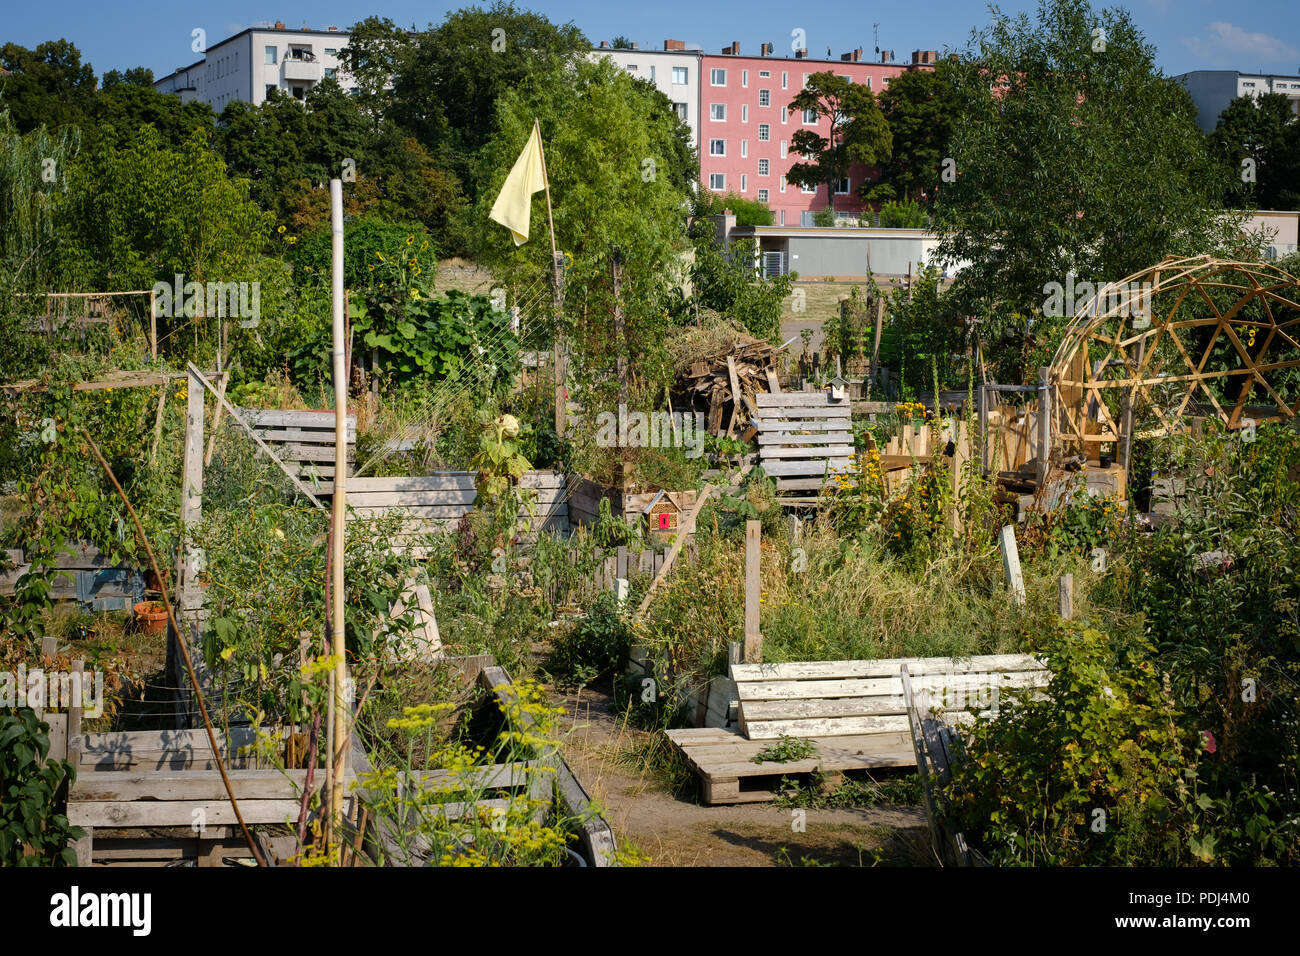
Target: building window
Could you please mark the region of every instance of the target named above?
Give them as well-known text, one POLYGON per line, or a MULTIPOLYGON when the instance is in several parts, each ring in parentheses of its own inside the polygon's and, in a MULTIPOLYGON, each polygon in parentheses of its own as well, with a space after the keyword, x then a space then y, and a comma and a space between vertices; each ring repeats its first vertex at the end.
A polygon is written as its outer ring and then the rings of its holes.
POLYGON ((726 69, 716 69, 711 69, 711 78, 710 82, 712 86, 726 86, 726 69))
POLYGON ((849 177, 844 177, 837 182, 835 191, 837 195, 845 195, 849 194, 851 186, 849 177))
POLYGON ((748 70, 742 70, 742 87, 747 88, 748 84, 748 70))
POLYGON ((783 194, 786 192, 787 183, 785 175, 779 177, 779 192, 783 194))
POLYGON ((854 83, 851 75, 841 75, 841 78, 845 80, 850 84, 854 83))
POLYGON ((683 122, 688 122, 688 104, 683 102, 675 102, 673 107, 679 119, 683 122))
POLYGON ((802 84, 801 88, 806 88, 810 74, 804 73, 802 76, 802 84))
POLYGON ((816 109, 806 109, 802 111, 802 121, 804 125, 817 125, 818 119, 818 115, 816 109))
POLYGON ((1242 86, 1248 88, 1254 88, 1256 84, 1252 81, 1243 81, 1242 86))
POLYGON ((801 194, 813 195, 817 192, 817 187, 801 186, 801 194))
POLYGON ((758 137, 759 141, 770 141, 770 124, 759 124, 758 129, 758 137))
POLYGON ((747 157, 748 153, 747 146, 747 140, 742 139, 741 144, 741 157, 743 158, 747 157))
POLYGON ((788 89, 788 72, 783 71, 781 75, 781 89, 788 89))
POLYGON ((710 105, 710 118, 714 121, 726 121, 726 104, 720 104, 716 103, 710 105))
POLYGON ((324 48, 324 54, 331 56, 337 56, 337 48, 324 48))
POLYGON ((637 64, 633 64, 629 63, 626 67, 626 70, 631 73, 635 73, 639 70, 637 64))
POLYGON ((785 209, 780 209, 780 226, 786 226, 785 209))
POLYGON ((742 104, 742 108, 741 119, 742 123, 748 123, 748 108, 746 104, 742 104))
POLYGON ((770 91, 767 89, 759 89, 759 106, 764 107, 770 107, 770 91))
POLYGON ((655 65, 651 64, 649 68, 649 79, 653 82, 656 78, 655 69, 655 65))
POLYGON ((766 176, 770 175, 770 160, 765 158, 760 158, 758 161, 758 169, 757 171, 759 176, 766 176))
POLYGON ((788 120, 788 107, 781 107, 781 122, 784 126, 788 120))
POLYGON ((268 83, 265 87, 265 96, 269 98, 272 93, 276 88, 276 86, 268 83))
POLYGON ((688 67, 673 67, 672 74, 672 83, 682 85, 688 84, 688 67))
POLYGON ((330 78, 335 77, 337 73, 337 69, 335 68, 326 67, 323 72, 325 77, 330 78))
POLYGON ((782 140, 780 143, 780 158, 787 158, 788 152, 787 140, 782 140))
POLYGON ((759 189, 757 192, 757 198, 759 202, 766 203, 769 201, 769 191, 766 189, 759 189))
POLYGON ((763 70, 759 72, 759 78, 770 78, 771 74, 770 71, 763 70))
POLYGON ((710 155, 717 156, 725 156, 725 139, 710 139, 709 144, 710 155))
POLYGON ((265 64, 269 65, 273 65, 277 64, 277 48, 274 46, 265 46, 265 64))
POLYGON ((723 191, 725 188, 725 174, 721 173, 710 173, 709 178, 709 189, 715 191, 723 191))
POLYGON ((743 174, 741 176, 741 181, 740 192, 743 193, 747 191, 747 175, 743 174))

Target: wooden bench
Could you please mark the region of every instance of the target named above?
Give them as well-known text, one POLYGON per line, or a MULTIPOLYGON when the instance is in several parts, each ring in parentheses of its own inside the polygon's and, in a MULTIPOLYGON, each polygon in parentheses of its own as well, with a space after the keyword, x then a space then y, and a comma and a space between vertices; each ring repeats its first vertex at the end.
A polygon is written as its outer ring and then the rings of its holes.
POLYGON ((706 803, 772 800, 781 775, 913 766, 916 760, 902 677, 902 666, 907 665, 915 687, 923 689, 953 721, 964 721, 995 706, 1001 691, 1045 686, 1050 676, 1038 661, 1027 655, 991 655, 962 658, 920 658, 768 664, 740 664, 730 667, 738 704, 738 726, 735 732, 720 727, 666 732, 701 776, 706 803), (784 736, 806 738, 817 748, 817 756, 800 761, 753 763, 753 758, 784 736))

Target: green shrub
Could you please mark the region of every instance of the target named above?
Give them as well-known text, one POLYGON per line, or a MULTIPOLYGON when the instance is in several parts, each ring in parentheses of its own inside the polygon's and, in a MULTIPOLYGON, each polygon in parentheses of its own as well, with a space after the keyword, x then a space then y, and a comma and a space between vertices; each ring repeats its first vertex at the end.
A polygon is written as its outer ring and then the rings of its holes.
POLYGON ((553 675, 570 679, 581 676, 590 679, 611 673, 622 666, 631 643, 631 631, 613 593, 607 591, 600 593, 587 614, 554 640, 547 665, 553 675))
POLYGON ((75 768, 66 761, 46 762, 50 747, 48 724, 39 721, 31 708, 22 708, 11 714, 0 714, 0 866, 76 866, 75 853, 67 843, 84 835, 81 830, 69 824, 66 816, 57 812, 59 790, 66 781, 75 781, 75 768))

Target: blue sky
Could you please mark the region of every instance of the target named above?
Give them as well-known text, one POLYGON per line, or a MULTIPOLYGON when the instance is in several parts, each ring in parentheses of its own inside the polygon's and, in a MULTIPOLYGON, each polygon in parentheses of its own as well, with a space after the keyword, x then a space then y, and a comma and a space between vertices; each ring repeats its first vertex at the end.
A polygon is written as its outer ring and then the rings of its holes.
MULTIPOLYGON (((745 54, 757 53, 761 42, 774 42, 779 54, 789 49, 792 29, 804 29, 813 56, 823 55, 828 44, 836 55, 858 46, 874 55, 873 24, 879 23, 879 44, 902 60, 914 49, 960 48, 973 28, 989 21, 987 4, 976 0, 924 0, 908 3, 863 2, 859 0, 758 0, 709 2, 668 0, 627 4, 598 0, 516 0, 516 5, 536 10, 557 22, 573 21, 594 43, 621 34, 659 49, 666 37, 698 43, 713 53, 735 39, 745 54)), ((399 24, 423 26, 468 2, 423 3, 412 0, 336 0, 197 3, 65 0, 41 3, 6 0, 0 19, 0 43, 12 41, 31 48, 43 40, 65 38, 75 43, 98 73, 144 64, 160 76, 199 58, 191 50, 191 30, 203 27, 211 44, 247 27, 281 18, 289 27, 345 27, 369 14, 389 17, 399 24)), ((1158 65, 1169 75, 1196 69, 1231 69, 1300 74, 1300 5, 1293 0, 1131 0, 1126 5, 1158 54, 1158 65)), ((1007 0, 999 5, 1006 12, 1035 11, 1037 0, 1007 0)))

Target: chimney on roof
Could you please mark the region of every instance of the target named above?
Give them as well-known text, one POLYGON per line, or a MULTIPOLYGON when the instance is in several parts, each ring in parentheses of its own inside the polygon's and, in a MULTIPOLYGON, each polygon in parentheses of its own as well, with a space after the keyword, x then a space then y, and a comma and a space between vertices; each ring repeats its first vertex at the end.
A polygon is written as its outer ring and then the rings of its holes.
POLYGON ((638 42, 634 41, 630 43, 631 50, 639 50, 638 42))
POLYGON ((936 63, 937 57, 937 51, 913 51, 912 58, 912 65, 927 64, 932 64, 936 63))
POLYGON ((664 42, 664 51, 685 51, 685 41, 667 39, 664 42))
POLYGON ((762 43, 760 49, 760 56, 770 56, 774 51, 774 45, 771 43, 762 43))
POLYGON ((807 52, 808 52, 806 48, 800 48, 795 50, 795 59, 803 59, 807 57, 807 52))
POLYGON ((274 29, 278 30, 282 30, 286 29, 285 25, 283 21, 277 20, 274 25, 274 29))
POLYGON ((841 61, 847 62, 852 60, 852 53, 847 53, 841 54, 841 61))
POLYGON ((722 48, 721 53, 725 55, 739 55, 740 51, 740 45, 738 41, 734 41, 727 47, 722 48))
POLYGON ((862 48, 855 48, 853 56, 853 62, 860 62, 861 60, 863 51, 862 48))
POLYGON ((332 26, 332 25, 327 28, 328 32, 338 32, 339 28, 336 26, 332 26))
POLYGON ((880 63, 889 63, 893 61, 894 57, 894 51, 890 50, 880 50, 880 63))
POLYGON ((600 49, 611 49, 609 41, 601 40, 599 46, 600 49))

